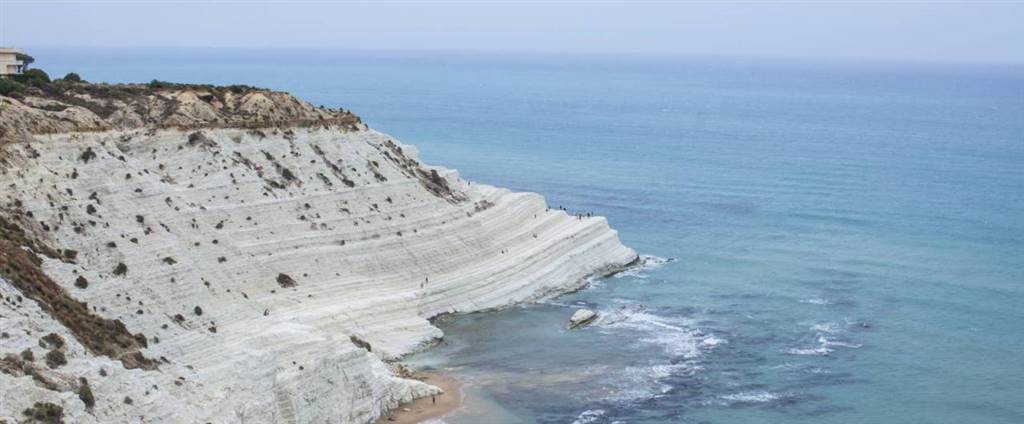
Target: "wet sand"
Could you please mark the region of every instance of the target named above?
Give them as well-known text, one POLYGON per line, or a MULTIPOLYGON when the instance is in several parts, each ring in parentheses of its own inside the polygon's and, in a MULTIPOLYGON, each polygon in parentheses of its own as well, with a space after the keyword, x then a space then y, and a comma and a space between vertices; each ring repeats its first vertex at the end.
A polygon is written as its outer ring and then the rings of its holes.
POLYGON ((388 415, 383 416, 377 420, 375 424, 415 424, 426 420, 442 418, 460 407, 463 401, 463 395, 458 381, 444 375, 433 373, 420 372, 415 376, 420 380, 443 389, 443 393, 433 397, 429 396, 417 399, 409 403, 402 404, 388 415))

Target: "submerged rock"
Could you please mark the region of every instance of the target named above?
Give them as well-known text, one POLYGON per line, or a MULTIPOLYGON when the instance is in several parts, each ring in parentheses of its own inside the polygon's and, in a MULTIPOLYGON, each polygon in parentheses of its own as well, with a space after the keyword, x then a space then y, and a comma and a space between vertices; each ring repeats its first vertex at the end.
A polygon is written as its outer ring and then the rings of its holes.
POLYGON ((588 309, 580 309, 573 314, 569 320, 568 327, 570 329, 574 329, 588 325, 594 322, 598 315, 596 312, 588 309))

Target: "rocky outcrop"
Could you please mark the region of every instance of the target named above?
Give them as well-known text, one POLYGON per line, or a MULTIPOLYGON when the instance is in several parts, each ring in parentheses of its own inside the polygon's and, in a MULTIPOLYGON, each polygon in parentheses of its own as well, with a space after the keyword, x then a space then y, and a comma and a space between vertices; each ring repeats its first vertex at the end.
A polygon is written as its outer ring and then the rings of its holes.
POLYGON ((401 402, 438 392, 437 387, 395 375, 389 362, 431 344, 443 335, 429 320, 439 314, 479 311, 543 298, 581 287, 589 275, 608 273, 636 259, 603 218, 578 219, 547 207, 542 197, 465 181, 454 171, 421 163, 414 148, 367 128, 346 112, 313 108, 285 94, 260 91, 228 95, 229 89, 169 87, 138 97, 87 97, 113 110, 93 109, 54 98, 0 98, 6 141, 0 150, 0 324, 0 420, 19 421, 37 405, 55 405, 68 422, 370 422, 401 402), (50 368, 44 361, 48 351, 59 352, 65 363, 50 368), (40 339, 52 333, 64 341, 59 349, 40 339), (59 111, 59 106, 37 107, 43 100, 71 106, 59 111), (37 350, 30 360, 19 354, 28 348, 37 350), (152 111, 172 106, 167 116, 152 111))
POLYGON ((568 324, 568 329, 574 329, 588 325, 595 321, 598 316, 596 312, 588 309, 578 309, 570 318, 568 324))

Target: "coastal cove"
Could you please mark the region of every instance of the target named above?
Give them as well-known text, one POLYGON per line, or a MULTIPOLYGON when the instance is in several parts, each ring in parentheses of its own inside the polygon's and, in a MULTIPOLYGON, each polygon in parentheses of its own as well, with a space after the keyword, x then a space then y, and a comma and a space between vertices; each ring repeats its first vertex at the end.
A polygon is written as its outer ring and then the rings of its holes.
MULTIPOLYGON (((325 51, 318 54, 232 50, 39 50, 37 65, 57 77, 73 70, 89 81, 245 84, 289 92, 313 104, 352 110, 374 131, 373 144, 393 138, 417 147, 423 163, 453 169, 452 180, 472 181, 479 194, 495 195, 484 184, 543 195, 548 207, 605 217, 623 244, 641 255, 641 265, 608 278, 594 278, 588 288, 549 300, 475 314, 444 316, 423 329, 421 341, 444 334, 441 344, 402 359, 409 365, 456 379, 466 402, 443 422, 558 423, 679 423, 1022 422, 1023 341, 1024 171, 1024 73, 1016 66, 801 61, 715 58, 569 56, 325 51), (600 317, 591 326, 569 331, 565 322, 579 308, 595 309, 600 317)), ((418 350, 390 340, 371 344, 400 353, 418 350)), ((278 329, 299 343, 307 334, 282 324, 278 329)), ((320 140, 316 133, 297 132, 301 140, 320 140)), ((307 211, 287 211, 289 222, 307 211)), ((311 285, 293 273, 302 290, 311 285)), ((227 133, 215 137, 233 147, 227 133)))

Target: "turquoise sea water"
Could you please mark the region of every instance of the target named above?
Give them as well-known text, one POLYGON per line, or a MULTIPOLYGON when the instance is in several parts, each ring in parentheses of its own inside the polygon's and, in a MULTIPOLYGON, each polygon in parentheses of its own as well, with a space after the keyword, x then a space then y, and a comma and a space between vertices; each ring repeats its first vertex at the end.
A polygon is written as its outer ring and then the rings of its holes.
POLYGON ((623 241, 648 258, 648 266, 595 282, 592 288, 538 305, 459 317, 440 323, 448 338, 442 346, 410 359, 415 363, 443 369, 466 382, 467 409, 447 422, 602 423, 1024 423, 1024 67, 977 65, 826 63, 707 58, 528 56, 346 52, 188 51, 33 51, 38 65, 56 75, 75 70, 88 80, 244 83, 290 91, 315 103, 352 109, 372 126, 419 147, 426 162, 457 168, 469 179, 544 194, 551 205, 608 216, 623 241), (564 331, 567 316, 583 305, 603 312, 601 321, 585 330, 564 331))

